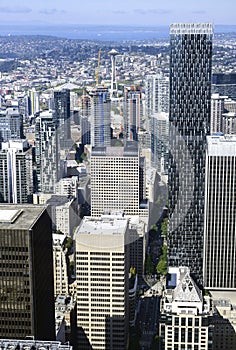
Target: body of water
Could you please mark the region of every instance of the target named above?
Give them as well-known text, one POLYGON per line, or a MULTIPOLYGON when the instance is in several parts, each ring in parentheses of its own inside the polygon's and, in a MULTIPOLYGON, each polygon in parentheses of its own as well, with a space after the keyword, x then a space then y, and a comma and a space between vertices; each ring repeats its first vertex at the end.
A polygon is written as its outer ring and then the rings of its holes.
MULTIPOLYGON (((77 25, 55 26, 41 26, 31 25, 27 26, 13 25, 0 25, 0 36, 23 35, 47 35, 71 39, 110 41, 142 40, 163 39, 168 39, 169 35, 169 26, 155 26, 157 27, 149 26, 113 26, 103 25, 105 26, 97 25, 77 25)), ((215 33, 225 33, 236 32, 236 25, 214 25, 215 33)))

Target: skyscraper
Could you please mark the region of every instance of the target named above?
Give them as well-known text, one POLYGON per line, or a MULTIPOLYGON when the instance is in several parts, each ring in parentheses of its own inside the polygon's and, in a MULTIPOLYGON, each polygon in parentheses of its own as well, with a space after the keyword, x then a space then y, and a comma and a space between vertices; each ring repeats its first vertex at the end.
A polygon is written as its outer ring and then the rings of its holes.
POLYGON ((141 207, 142 200, 144 199, 145 188, 144 173, 144 168, 142 165, 143 158, 140 157, 137 143, 129 141, 126 147, 112 147, 94 148, 91 155, 91 212, 92 216, 98 216, 103 214, 104 212, 114 210, 122 211, 127 215, 138 215, 145 212, 141 207))
MULTIPOLYGON (((127 243, 128 237, 128 220, 122 217, 113 217, 108 215, 100 218, 96 217, 85 217, 75 234, 76 248, 76 264, 77 288, 77 322, 78 326, 82 326, 85 334, 91 345, 94 350, 118 350, 127 348, 128 320, 128 293, 129 251, 127 243)), ((79 348, 84 349, 88 349, 83 342, 82 334, 80 331, 79 348)))
POLYGON ((169 154, 168 150, 169 150, 168 144, 169 140, 169 117, 168 113, 161 112, 163 113, 154 113, 151 118, 151 131, 152 129, 151 138, 151 147, 152 155, 151 153, 152 164, 157 170, 163 174, 168 174, 168 162, 169 154))
POLYGON ((36 118, 35 129, 35 152, 36 162, 37 184, 37 190, 40 192, 50 193, 54 193, 56 184, 59 178, 59 158, 57 132, 57 124, 55 118, 55 114, 50 111, 44 111, 36 118))
POLYGON ((211 99, 211 111, 210 130, 210 134, 212 134, 218 132, 223 132, 223 113, 225 112, 224 103, 227 97, 223 96, 221 96, 218 94, 212 94, 211 99))
POLYGON ((12 338, 25 339, 26 336, 32 336, 36 339, 47 340, 55 340, 55 334, 54 302, 53 283, 53 265, 52 248, 51 219, 45 206, 21 205, 0 205, 0 250, 1 254, 0 269, 0 338, 12 338))
POLYGON ((204 286, 211 290, 231 290, 236 288, 236 262, 235 258, 236 244, 235 230, 236 228, 236 199, 235 195, 236 191, 236 136, 212 136, 207 138, 206 178, 205 205, 204 246, 204 286))
POLYGON ((206 143, 206 136, 210 131, 211 76, 212 54, 212 25, 208 23, 185 23, 180 24, 172 24, 170 28, 170 45, 171 49, 170 60, 170 130, 169 134, 170 148, 168 192, 169 218, 168 246, 169 250, 169 266, 188 266, 199 282, 202 283, 204 212, 205 153, 206 143))
POLYGON ((140 129, 141 118, 142 112, 142 102, 141 104, 142 96, 142 91, 141 86, 139 89, 133 86, 131 87, 126 87, 124 95, 124 135, 126 139, 126 140, 137 141, 138 139, 138 133, 140 129))
POLYGON ((146 77, 145 84, 145 93, 146 113, 149 118, 150 117, 155 113, 163 113, 161 112, 168 113, 169 111, 169 77, 160 72, 160 73, 153 75, 149 75, 146 77))
POLYGON ((0 175, 1 179, 0 184, 0 202, 20 204, 23 203, 32 203, 33 183, 33 175, 32 154, 29 148, 26 140, 11 140, 11 141, 2 143, 2 149, 0 152, 0 175))
POLYGON ((88 92, 91 97, 91 142, 92 146, 97 147, 109 146, 111 143, 111 106, 110 95, 107 87, 102 86, 98 86, 88 92))
POLYGON ((59 142, 60 146, 61 149, 68 148, 68 144, 69 142, 69 147, 72 145, 70 139, 71 139, 70 120, 70 90, 68 89, 61 89, 63 90, 58 90, 54 91, 55 116, 57 121, 57 132, 60 143, 59 142))

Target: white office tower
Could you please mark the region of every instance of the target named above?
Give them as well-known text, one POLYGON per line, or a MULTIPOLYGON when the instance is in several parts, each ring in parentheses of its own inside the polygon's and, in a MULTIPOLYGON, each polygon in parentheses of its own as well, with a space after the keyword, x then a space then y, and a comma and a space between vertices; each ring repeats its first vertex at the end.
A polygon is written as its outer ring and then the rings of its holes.
POLYGON ((151 131, 152 129, 151 137, 151 154, 152 164, 157 170, 159 173, 167 175, 168 173, 168 168, 169 146, 169 114, 164 112, 159 113, 154 113, 151 117, 151 131))
POLYGON ((218 94, 212 94, 211 97, 211 113, 210 128, 210 132, 211 134, 219 132, 222 132, 223 124, 223 114, 225 111, 224 103, 227 97, 225 96, 221 96, 218 94))
POLYGON ((92 146, 96 147, 109 146, 111 143, 111 106, 110 95, 107 87, 102 86, 97 86, 88 92, 91 98, 90 102, 91 104, 91 142, 92 146))
POLYGON ((236 228, 236 169, 236 136, 213 136, 207 138, 206 168, 205 187, 205 204, 204 227, 204 267, 203 278, 205 288, 212 290, 236 290, 236 261, 235 257, 236 247, 236 238, 235 234, 236 228))
POLYGON ((148 216, 148 211, 147 204, 145 200, 145 172, 144 159, 140 157, 137 142, 130 142, 124 147, 115 147, 93 148, 91 156, 91 216, 100 216, 105 212, 109 212, 113 210, 123 211, 127 215, 135 215, 148 216))
POLYGON ((169 272, 171 276, 172 287, 164 290, 161 301, 161 315, 159 327, 160 327, 160 350, 179 350, 183 349, 202 350, 213 350, 212 344, 213 328, 210 322, 211 310, 209 297, 203 297, 201 292, 191 277, 189 268, 185 267, 177 267, 175 268, 170 268, 169 272))
POLYGON ((40 111, 39 94, 39 93, 34 87, 33 89, 29 91, 30 106, 29 111, 30 111, 30 115, 32 115, 32 116, 36 113, 40 111))
POLYGON ((66 239, 66 236, 62 234, 53 234, 53 257, 54 279, 54 296, 56 297, 59 295, 68 295, 68 275, 67 273, 68 269, 66 260, 66 256, 67 250, 65 247, 64 243, 66 239))
POLYGON ((128 314, 129 272, 129 262, 128 249, 126 243, 128 228, 128 221, 122 217, 118 218, 106 216, 99 218, 85 216, 74 236, 76 244, 76 268, 77 290, 77 324, 79 328, 79 348, 84 349, 88 349, 86 341, 88 341, 94 350, 116 350, 127 349, 127 341, 129 318, 128 314))
POLYGON ((60 168, 58 152, 57 127, 55 115, 52 111, 44 111, 36 118, 35 129, 35 154, 36 162, 37 184, 37 188, 38 192, 51 193, 55 193, 55 187, 59 177, 60 172, 60 168))
POLYGON ((146 115, 150 118, 153 114, 154 113, 162 113, 160 112, 168 113, 169 111, 169 77, 164 75, 161 71, 160 73, 153 75, 149 75, 146 77, 145 84, 145 91, 146 111, 146 115))
POLYGON ((33 183, 32 153, 29 149, 28 144, 26 140, 9 140, 11 141, 2 143, 2 149, 0 152, 0 179, 1 177, 0 186, 0 202, 20 204, 25 203, 32 203, 33 183))

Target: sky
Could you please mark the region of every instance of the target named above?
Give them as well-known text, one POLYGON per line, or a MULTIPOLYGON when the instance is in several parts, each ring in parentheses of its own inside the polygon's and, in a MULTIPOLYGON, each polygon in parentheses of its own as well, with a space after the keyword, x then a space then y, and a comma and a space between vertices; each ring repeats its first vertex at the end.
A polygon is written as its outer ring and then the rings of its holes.
POLYGON ((43 25, 72 24, 81 25, 90 24, 148 26, 168 25, 174 22, 187 22, 192 21, 207 22, 211 22, 215 24, 228 24, 232 25, 236 24, 235 14, 236 12, 236 0, 136 0, 72 0, 42 0, 38 1, 30 0, 0 0, 0 24, 22 24, 26 25, 30 24, 43 25))

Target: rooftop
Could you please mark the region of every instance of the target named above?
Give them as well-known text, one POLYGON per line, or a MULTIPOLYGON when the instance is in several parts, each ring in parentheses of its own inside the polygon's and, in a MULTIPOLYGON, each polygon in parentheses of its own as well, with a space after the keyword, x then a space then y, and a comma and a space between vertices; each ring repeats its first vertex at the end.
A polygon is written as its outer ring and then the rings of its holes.
POLYGON ((236 135, 215 135, 211 136, 207 136, 207 152, 209 156, 236 156, 236 135))
POLYGON ((4 204, 0 204, 0 229, 20 229, 29 230, 46 209, 46 206, 34 205, 30 205, 4 204))
POLYGON ((84 217, 83 221, 82 221, 80 226, 77 229, 76 234, 82 234, 113 235, 117 234, 121 235, 125 233, 127 225, 127 219, 126 219, 122 217, 114 217, 108 218, 110 217, 106 216, 101 218, 93 217, 84 217))
POLYGON ((39 350, 49 350, 47 349, 54 350, 60 349, 63 350, 71 350, 73 346, 67 345, 62 345, 61 342, 57 341, 44 341, 36 340, 38 341, 30 340, 23 340, 13 339, 15 340, 9 339, 1 339, 0 341, 0 345, 2 350, 32 350, 30 349, 39 350))

